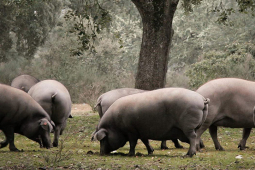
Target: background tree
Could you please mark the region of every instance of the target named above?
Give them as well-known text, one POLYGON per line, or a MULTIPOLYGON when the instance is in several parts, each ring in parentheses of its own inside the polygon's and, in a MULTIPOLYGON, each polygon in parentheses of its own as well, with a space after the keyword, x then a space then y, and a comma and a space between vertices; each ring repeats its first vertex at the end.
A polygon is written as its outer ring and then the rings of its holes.
MULTIPOLYGON (((173 32, 172 25, 173 19, 179 0, 131 0, 136 6, 142 18, 143 26, 143 36, 139 61, 135 87, 143 89, 150 90, 164 87, 165 85, 166 76, 170 46, 172 40, 172 36, 173 32)), ((221 14, 218 21, 226 24, 228 17, 231 13, 235 12, 233 7, 223 7, 221 1, 220 5, 216 5, 214 11, 221 12, 221 14)), ((239 12, 246 12, 254 9, 254 4, 252 1, 242 0, 238 0, 237 3, 239 7, 239 12)), ((183 4, 182 4, 186 11, 192 11, 192 5, 196 5, 201 3, 201 0, 183 0, 183 4)))
MULTIPOLYGON (((89 103, 93 105, 97 98, 101 94, 109 90, 124 87, 134 87, 137 70, 142 37, 143 26, 141 18, 136 6, 131 1, 121 0, 114 0, 110 1, 100 0, 96 1, 92 0, 72 1, 66 0, 60 5, 61 10, 56 15, 56 23, 48 33, 44 42, 36 48, 34 55, 29 60, 17 54, 16 42, 17 38, 16 33, 7 31, 1 35, 0 40, 3 40, 2 45, 8 45, 7 40, 1 37, 10 37, 10 49, 6 52, 0 49, 0 53, 4 53, 7 57, 7 61, 0 61, 0 83, 9 84, 14 77, 20 74, 30 74, 40 79, 55 79, 63 83, 69 89, 74 103, 89 103), (108 13, 105 21, 101 20, 105 10, 108 13), (83 46, 83 42, 92 43, 87 46, 83 46), (93 27, 98 28, 99 32, 93 27)), ((184 87, 194 89, 202 83, 210 79, 225 76, 239 77, 244 79, 255 80, 252 75, 254 71, 252 64, 248 66, 247 62, 253 63, 254 56, 251 51, 242 51, 251 47, 255 44, 255 18, 252 13, 252 9, 248 9, 245 14, 239 12, 239 7, 237 1, 227 1, 217 0, 213 2, 209 0, 203 0, 200 5, 185 6, 183 1, 180 2, 175 13, 172 26, 174 30, 171 46, 171 56, 167 66, 168 70, 166 76, 166 87, 184 87), (217 21, 222 12, 214 9, 227 9, 232 7, 234 12, 228 15, 228 21, 220 25, 217 21), (205 70, 206 67, 217 68, 222 63, 223 68, 229 68, 228 65, 234 66, 232 69, 215 69, 217 74, 205 70), (199 77, 196 71, 201 66, 204 77, 199 77), (236 49, 235 55, 229 55, 227 51, 236 49), (217 59, 214 65, 208 65, 217 55, 217 59), (235 58, 239 58, 237 63, 232 62, 235 58), (184 6, 193 11, 185 10, 184 6), (245 44, 250 44, 248 48, 245 44), (242 56, 247 56, 241 60, 242 56), (192 74, 188 74, 190 69, 192 74), (239 53, 244 54, 240 57, 239 53), (195 82, 192 80, 199 80, 195 82)), ((9 13, 11 9, 4 12, 0 11, 2 20, 0 22, 12 25, 14 21, 5 17, 13 17, 9 13)), ((28 26, 34 20, 28 20, 28 26)), ((0 25, 1 29, 9 25, 0 25)), ((45 13, 46 16, 52 13, 45 13)), ((32 28, 36 30, 37 26, 32 28)), ((22 8, 26 8, 25 4, 22 8)))
POLYGON ((21 57, 22 56, 28 59, 32 58, 37 48, 44 43, 50 31, 55 25, 57 21, 57 17, 59 13, 62 6, 60 0, 52 1, 30 0, 17 0, 13 1, 7 0, 2 0, 0 3, 0 23, 1 21, 0 28, 0 61, 4 61, 15 58, 17 56, 21 57), (9 58, 6 56, 13 56, 13 58, 9 58), (10 49, 13 48, 13 50, 10 49))
POLYGON ((193 64, 189 68, 186 73, 190 79, 190 87, 196 89, 203 84, 210 80, 218 78, 229 77, 233 77, 242 78, 250 80, 255 80, 255 45, 252 43, 241 43, 243 44, 235 43, 227 45, 222 51, 217 51, 213 50, 206 53, 200 56, 200 61, 193 64))
POLYGON ((139 61, 135 87, 141 89, 151 90, 164 87, 165 85, 168 60, 170 45, 172 38, 173 32, 172 27, 172 23, 175 11, 179 1, 177 0, 167 0, 153 1, 147 0, 143 1, 139 0, 131 0, 137 7, 142 19, 143 25, 143 37, 142 41, 139 61))

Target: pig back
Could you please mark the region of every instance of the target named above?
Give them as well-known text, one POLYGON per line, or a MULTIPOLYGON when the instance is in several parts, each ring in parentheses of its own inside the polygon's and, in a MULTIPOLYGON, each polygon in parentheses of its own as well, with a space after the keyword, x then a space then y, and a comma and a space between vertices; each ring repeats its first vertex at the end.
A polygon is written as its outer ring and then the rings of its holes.
POLYGON ((255 100, 255 84, 254 82, 236 78, 223 78, 219 79, 216 79, 208 82, 198 88, 197 92, 205 97, 209 97, 211 101, 210 103, 209 112, 207 120, 209 123, 209 121, 213 124, 218 126, 233 127, 233 128, 251 127, 253 126, 253 111, 255 100), (224 117, 226 119, 221 119, 224 117))
POLYGON ((28 92, 31 87, 40 81, 41 80, 39 80, 32 76, 28 75, 21 75, 17 77, 12 80, 11 85, 11 86, 22 90, 26 92, 28 92))
POLYGON ((61 123, 68 118, 71 113, 71 106, 72 104, 70 95, 67 89, 61 83, 54 80, 45 80, 38 83, 31 88, 28 93, 30 95, 39 103, 50 116, 52 120, 56 123, 61 123))
POLYGON ((44 114, 44 111, 39 104, 32 99, 28 94, 23 91, 17 89, 12 87, 0 84, 0 95, 2 96, 0 99, 0 125, 11 124, 16 124, 23 121, 26 119, 30 118, 31 116, 35 116, 35 114, 40 117, 44 117, 48 114, 44 114))
POLYGON ((99 105, 100 104, 102 108, 102 115, 101 113, 100 118, 114 102, 118 99, 122 97, 134 94, 145 92, 145 90, 136 89, 132 88, 121 88, 119 89, 115 89, 107 92, 103 94, 99 97, 97 101, 97 105, 99 105))

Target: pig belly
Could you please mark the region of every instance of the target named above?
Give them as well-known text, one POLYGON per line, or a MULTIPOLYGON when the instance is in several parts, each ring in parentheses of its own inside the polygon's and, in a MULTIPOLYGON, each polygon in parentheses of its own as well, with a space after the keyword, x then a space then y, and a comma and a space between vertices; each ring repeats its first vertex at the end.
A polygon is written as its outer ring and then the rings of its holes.
POLYGON ((232 128, 251 128, 255 127, 253 122, 253 118, 251 116, 249 119, 249 117, 245 120, 236 120, 232 118, 228 117, 224 117, 226 118, 222 118, 222 119, 217 121, 213 123, 213 125, 218 126, 220 126, 232 128))
POLYGON ((166 129, 161 129, 155 130, 157 131, 151 130, 154 128, 149 128, 146 133, 139 133, 144 135, 141 135, 141 138, 144 138, 154 140, 166 140, 179 139, 183 139, 180 141, 186 141, 186 137, 181 129, 180 129, 176 127, 173 127, 168 130, 166 129))

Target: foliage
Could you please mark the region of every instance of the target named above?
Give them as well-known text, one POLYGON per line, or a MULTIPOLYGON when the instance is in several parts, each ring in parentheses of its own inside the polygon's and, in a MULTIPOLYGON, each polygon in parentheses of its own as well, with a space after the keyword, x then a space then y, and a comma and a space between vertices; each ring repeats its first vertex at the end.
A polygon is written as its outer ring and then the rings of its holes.
MULTIPOLYGON (((83 51, 78 55, 74 55, 82 45, 76 32, 70 32, 77 20, 63 18, 69 9, 74 13, 76 8, 81 10, 81 15, 83 7, 78 4, 90 1, 63 1, 61 13, 56 14, 57 25, 53 23, 52 28, 43 44, 36 48, 35 55, 29 60, 18 54, 15 45, 10 45, 11 49, 4 51, 0 49, 1 57, 4 55, 11 60, 0 63, 0 83, 9 84, 15 76, 22 74, 30 74, 40 79, 55 79, 63 83, 69 90, 74 103, 91 103, 92 106, 97 98, 102 93, 115 88, 128 87, 134 87, 134 79, 136 72, 142 36, 142 25, 139 13, 134 5, 131 1, 118 0, 110 1, 98 1, 101 7, 108 12, 110 18, 110 22, 105 22, 105 29, 101 29, 94 42, 91 44, 96 52, 87 51, 83 51)), ((195 88, 189 85, 189 77, 185 73, 187 69, 190 69, 189 65, 202 61, 204 54, 215 53, 225 53, 225 47, 234 43, 245 44, 247 41, 254 44, 255 34, 255 23, 251 13, 246 14, 232 13, 231 17, 232 25, 224 25, 216 23, 220 14, 210 12, 214 9, 216 1, 204 0, 198 5, 191 5, 193 12, 184 13, 181 2, 179 8, 176 12, 173 25, 174 33, 167 76, 167 87, 174 86, 178 86, 188 88, 195 88)), ((6 34, 3 29, 0 33, 5 41, 2 45, 8 45, 7 41, 9 36, 11 41, 16 42, 17 37, 15 33, 6 34)), ((249 78, 244 70, 235 75, 244 78, 249 78)), ((0 23, 9 22, 12 19, 2 19, 0 23)), ((99 9, 95 6, 95 15, 100 14, 99 9)), ((8 27, 8 24, 1 24, 0 27, 4 26, 8 27)), ((7 10, 5 17, 10 16, 7 10)), ((93 16, 88 14, 92 22, 93 16)), ((1 0, 0 4, 6 2, 1 0)), ((241 48, 242 44, 236 47, 241 48)), ((238 10, 237 5, 234 10, 238 10)), ((4 9, 8 9, 6 5, 4 9)), ((51 1, 44 2, 50 3, 51 1)))
POLYGON ((191 65, 187 72, 187 74, 190 79, 190 86, 194 88, 198 87, 209 80, 222 77, 235 77, 247 79, 251 80, 255 80, 255 69, 254 71, 255 65, 255 44, 249 43, 241 44, 237 43, 233 43, 225 47, 224 51, 210 51, 201 56, 201 61, 195 63, 191 65))
POLYGON ((73 154, 70 150, 70 148, 65 148, 65 143, 70 136, 65 136, 65 138, 64 139, 60 139, 59 142, 58 150, 52 151, 51 154, 45 153, 47 154, 43 154, 43 157, 45 161, 47 166, 58 166, 62 161, 66 161, 70 159, 73 155, 73 154))
MULTIPOLYGON (((71 26, 63 17, 58 26, 54 28, 50 34, 50 36, 42 47, 37 51, 36 56, 25 69, 29 72, 33 72, 33 75, 41 80, 46 79, 54 79, 63 83, 70 92, 73 102, 88 103, 92 105, 100 95, 102 93, 109 90, 126 85, 132 87, 132 77, 133 71, 132 64, 129 65, 130 57, 124 57, 122 56, 124 48, 119 48, 118 40, 112 35, 105 36, 100 38, 96 47, 96 53, 91 53, 87 51, 80 55, 72 55, 71 49, 76 49, 80 46, 76 36, 68 31, 71 26), (48 68, 42 70, 37 68, 48 68)), ((103 35, 107 35, 106 31, 103 35)))
POLYGON ((57 21, 56 19, 59 13, 61 6, 61 1, 31 0, 2 0, 0 3, 0 23, 0 61, 6 61, 12 59, 16 55, 20 57, 22 56, 28 59, 32 58, 38 46, 42 45, 44 43, 49 32, 55 25, 57 21))
POLYGON ((251 0, 236 0, 236 2, 234 1, 228 1, 224 0, 226 1, 217 2, 214 4, 214 8, 212 11, 220 14, 218 19, 217 20, 218 23, 222 23, 226 25, 231 25, 233 21, 232 22, 231 15, 234 13, 243 13, 245 14, 250 13, 253 17, 255 14, 255 2, 251 0))
MULTIPOLYGON (((192 86, 186 86, 189 77, 184 78, 185 76, 184 74, 191 64, 202 61, 201 57, 202 55, 211 51, 220 52, 225 50, 225 46, 235 43, 245 44, 247 42, 254 43, 255 32, 253 28, 255 25, 254 18, 251 13, 246 14, 234 13, 231 15, 232 25, 227 26, 223 24, 218 24, 217 20, 220 14, 211 12, 215 5, 210 1, 204 0, 201 4, 193 7, 193 12, 187 15, 183 15, 183 10, 177 10, 175 16, 173 25, 175 32, 173 37, 173 41, 170 56, 170 60, 168 66, 169 68, 168 73, 167 86, 171 86, 177 84, 173 81, 176 81, 179 86, 183 86, 189 88, 195 88, 192 86), (173 79, 169 79, 169 77, 173 77, 174 75, 178 75, 178 77, 184 77, 182 82, 173 79)), ((242 75, 244 76, 238 75, 239 77, 246 78, 246 74, 242 75)))
POLYGON ((99 0, 90 0, 82 1, 70 0, 70 4, 67 6, 71 9, 69 9, 65 16, 66 21, 71 23, 73 25, 70 28, 69 32, 75 34, 78 38, 79 43, 79 47, 75 49, 71 49, 72 53, 72 55, 82 55, 84 51, 89 50, 93 53, 95 53, 95 43, 98 39, 98 34, 100 34, 102 30, 109 27, 109 24, 111 20, 111 16, 110 16, 108 11, 103 8, 100 4, 99 0))

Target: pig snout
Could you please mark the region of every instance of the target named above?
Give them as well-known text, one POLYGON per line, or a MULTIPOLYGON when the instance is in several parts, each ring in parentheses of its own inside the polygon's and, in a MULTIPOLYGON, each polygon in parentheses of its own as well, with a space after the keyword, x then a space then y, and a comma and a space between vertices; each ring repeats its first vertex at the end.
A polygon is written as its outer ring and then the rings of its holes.
POLYGON ((100 155, 106 155, 110 153, 111 151, 106 141, 105 140, 101 140, 100 143, 100 155))
POLYGON ((52 147, 51 141, 50 138, 45 138, 43 139, 42 140, 42 147, 48 149, 52 147))

